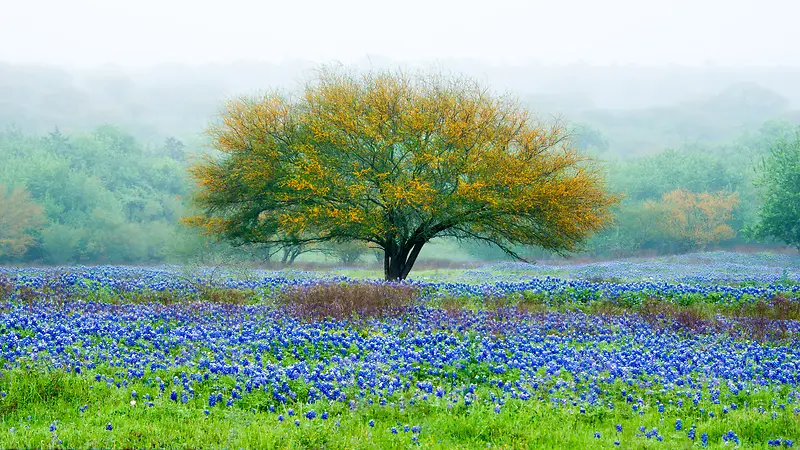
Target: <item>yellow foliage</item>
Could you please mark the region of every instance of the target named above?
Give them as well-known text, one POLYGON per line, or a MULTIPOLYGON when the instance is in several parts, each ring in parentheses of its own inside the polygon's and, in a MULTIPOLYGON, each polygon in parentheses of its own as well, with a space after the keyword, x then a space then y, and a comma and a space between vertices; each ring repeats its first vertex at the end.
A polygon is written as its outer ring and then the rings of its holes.
POLYGON ((503 243, 539 245, 554 250, 571 250, 575 244, 610 221, 610 207, 619 200, 606 192, 600 173, 572 147, 563 123, 539 121, 511 98, 495 95, 471 80, 431 74, 412 74, 401 72, 373 72, 360 76, 343 71, 323 68, 305 87, 302 95, 290 97, 274 93, 255 98, 243 98, 229 102, 218 123, 208 131, 217 149, 226 155, 221 161, 203 160, 191 172, 199 187, 194 200, 210 214, 227 219, 216 222, 186 221, 233 237, 246 221, 254 227, 276 226, 276 230, 327 239, 358 240, 390 248, 440 235, 476 236, 503 243), (259 210, 269 211, 273 220, 263 220, 259 210))
POLYGON ((664 194, 660 203, 651 202, 646 206, 652 210, 659 210, 663 220, 662 224, 665 234, 674 238, 690 241, 702 248, 710 244, 715 244, 735 236, 735 232, 727 223, 732 217, 733 211, 738 207, 740 200, 737 193, 718 192, 714 193, 703 192, 695 193, 683 189, 680 189, 664 194))

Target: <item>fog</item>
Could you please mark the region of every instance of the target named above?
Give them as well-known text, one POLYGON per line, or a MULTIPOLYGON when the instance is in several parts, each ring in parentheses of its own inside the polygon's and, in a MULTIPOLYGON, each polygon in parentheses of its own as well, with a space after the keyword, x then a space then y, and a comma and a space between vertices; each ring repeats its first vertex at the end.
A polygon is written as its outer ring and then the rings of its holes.
MULTIPOLYGON (((224 246, 209 249, 197 235, 189 233, 177 222, 186 212, 190 184, 185 171, 193 155, 207 151, 206 128, 228 98, 270 89, 294 90, 321 64, 343 64, 361 70, 392 67, 431 69, 469 75, 497 92, 509 92, 540 115, 562 117, 573 130, 576 145, 602 162, 612 188, 626 196, 614 229, 594 239, 584 252, 589 255, 621 255, 774 245, 766 241, 753 241, 743 232, 754 219, 761 201, 754 183, 757 164, 775 141, 800 125, 800 29, 796 25, 800 4, 788 0, 738 1, 508 1, 306 2, 204 1, 0 0, 0 188, 26 193, 45 214, 25 253, 12 255, 0 247, 0 262, 72 263, 77 262, 155 262, 236 253, 224 246), (709 245, 690 245, 674 237, 639 234, 651 203, 678 189, 709 193, 736 192, 739 202, 728 223, 734 234, 709 245)), ((491 253, 484 249, 460 248, 465 258, 491 253)))
POLYGON ((371 54, 406 61, 470 58, 502 65, 555 64, 582 62, 593 64, 768 66, 800 66, 800 53, 795 50, 800 37, 795 18, 800 14, 800 5, 790 0, 709 0, 701 2, 686 0, 643 2, 635 0, 575 0, 546 2, 516 1, 431 1, 377 2, 360 0, 287 2, 162 0, 117 1, 93 0, 4 0, 0 24, 0 59, 11 62, 92 67, 107 64, 138 66, 176 62, 193 64, 245 60, 281 61, 287 59, 353 62, 371 54))

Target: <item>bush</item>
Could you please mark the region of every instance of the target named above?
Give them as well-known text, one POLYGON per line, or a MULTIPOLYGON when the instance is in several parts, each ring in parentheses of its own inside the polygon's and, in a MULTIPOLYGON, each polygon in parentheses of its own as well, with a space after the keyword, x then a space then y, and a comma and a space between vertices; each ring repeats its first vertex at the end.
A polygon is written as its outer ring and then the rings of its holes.
POLYGON ((14 289, 14 286, 10 279, 0 278, 0 300, 4 300, 10 297, 14 289))
POLYGON ((294 316, 306 320, 321 320, 327 318, 341 319, 375 317, 379 318, 400 316, 410 311, 416 304, 419 297, 419 291, 415 287, 398 283, 368 283, 327 283, 293 287, 284 290, 279 293, 277 300, 278 305, 294 316))

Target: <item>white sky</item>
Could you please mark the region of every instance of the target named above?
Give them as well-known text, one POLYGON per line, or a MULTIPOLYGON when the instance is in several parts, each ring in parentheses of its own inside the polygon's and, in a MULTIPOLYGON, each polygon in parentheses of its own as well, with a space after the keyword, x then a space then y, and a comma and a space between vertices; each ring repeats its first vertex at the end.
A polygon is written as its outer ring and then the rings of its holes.
POLYGON ((400 2, 373 0, 215 0, 0 0, 0 61, 90 67, 111 63, 132 67, 172 62, 193 64, 242 60, 280 61, 286 59, 353 62, 369 55, 408 61, 468 58, 501 64, 570 63, 662 65, 666 64, 744 66, 800 65, 800 0, 461 0, 411 0, 400 2))

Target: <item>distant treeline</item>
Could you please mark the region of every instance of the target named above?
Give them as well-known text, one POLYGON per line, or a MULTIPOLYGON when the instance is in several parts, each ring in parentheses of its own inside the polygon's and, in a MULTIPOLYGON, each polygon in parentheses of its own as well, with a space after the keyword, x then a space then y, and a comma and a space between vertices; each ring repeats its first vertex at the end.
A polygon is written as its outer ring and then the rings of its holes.
MULTIPOLYGON (((150 263, 181 261, 222 253, 258 260, 268 259, 269 249, 247 248, 245 252, 220 244, 211 244, 179 223, 186 212, 186 195, 190 189, 186 168, 191 155, 182 142, 172 137, 156 145, 145 145, 116 127, 104 126, 87 133, 64 134, 57 130, 43 135, 30 135, 11 129, 0 133, 0 228, 0 261, 57 264, 80 263, 150 263)), ((768 122, 755 132, 747 133, 725 145, 684 147, 639 157, 604 157, 610 189, 624 196, 613 226, 587 243, 585 253, 596 256, 626 256, 648 251, 652 253, 673 253, 731 247, 754 241, 748 239, 747 226, 754 221, 760 202, 756 182, 758 164, 775 141, 792 136, 796 126, 785 122, 768 122)), ((337 249, 317 249, 351 263, 368 253, 367 249, 343 245, 337 249)), ((476 245, 465 245, 477 259, 502 258, 502 253, 476 245)), ((525 255, 544 256, 533 249, 522 249, 525 255)))
POLYGON ((183 197, 187 190, 185 167, 185 148, 179 140, 169 139, 159 146, 144 146, 133 137, 114 127, 104 126, 88 133, 63 134, 57 130, 44 135, 29 135, 12 129, 0 133, 0 195, 0 210, 15 217, 28 217, 28 222, 17 220, 6 225, 7 229, 17 227, 20 231, 6 240, 18 239, 26 234, 34 236, 28 246, 10 245, 0 247, 0 260, 56 264, 79 263, 138 263, 159 262, 188 250, 184 248, 192 239, 178 222, 184 211, 183 197), (23 208, 28 214, 18 213, 23 208))
MULTIPOLYGON (((129 75, 116 71, 77 74, 50 68, 23 67, 0 64, 0 263, 66 264, 71 263, 150 263, 228 257, 262 260, 272 258, 292 260, 299 254, 272 254, 274 249, 257 248, 235 249, 210 242, 180 224, 180 218, 187 213, 186 197, 191 188, 187 175, 188 160, 205 146, 202 132, 226 99, 234 95, 277 86, 294 87, 295 75, 308 67, 248 66, 217 67, 194 71, 186 67, 161 68, 148 74, 129 75)), ((800 114, 784 95, 752 83, 720 84, 712 94, 708 83, 690 88, 673 105, 623 110, 603 110, 592 101, 592 94, 569 94, 565 85, 551 95, 541 94, 552 80, 540 79, 527 90, 516 89, 525 105, 542 114, 560 114, 572 122, 574 144, 604 162, 609 187, 626 198, 618 208, 615 224, 586 244, 585 254, 604 257, 651 253, 672 253, 714 248, 729 248, 755 242, 748 231, 761 204, 756 182, 759 163, 774 142, 792 135, 800 122, 800 114), (695 100, 684 100, 692 92, 695 100)), ((341 245, 335 248, 309 250, 332 255, 346 263, 375 260, 364 246, 341 245)), ((501 258, 503 253, 474 244, 462 244, 478 259, 501 258)), ((535 257, 546 255, 528 248, 523 253, 535 257)), ((524 73, 517 71, 519 76, 510 86, 518 86, 524 73)), ((605 73, 606 87, 613 77, 605 73)))
MULTIPOLYGON (((759 238, 752 232, 762 200, 762 193, 758 186, 761 173, 761 161, 770 154, 770 148, 780 141, 792 141, 800 129, 798 125, 784 121, 768 121, 756 130, 744 133, 724 144, 698 144, 666 149, 642 156, 624 157, 606 151, 588 150, 606 162, 607 178, 610 189, 624 197, 616 212, 615 223, 605 231, 594 236, 585 246, 584 255, 600 257, 619 257, 643 254, 662 254, 681 253, 711 249, 731 249, 745 245, 783 247, 771 240, 759 238)), ((467 244, 473 255, 491 258, 501 257, 500 253, 481 246, 467 244)), ((534 251, 528 251, 532 257, 550 256, 534 251)))

